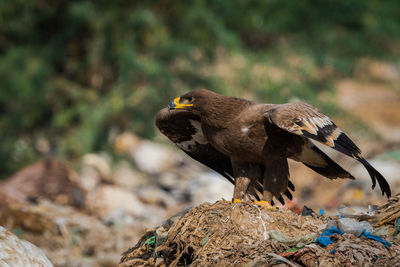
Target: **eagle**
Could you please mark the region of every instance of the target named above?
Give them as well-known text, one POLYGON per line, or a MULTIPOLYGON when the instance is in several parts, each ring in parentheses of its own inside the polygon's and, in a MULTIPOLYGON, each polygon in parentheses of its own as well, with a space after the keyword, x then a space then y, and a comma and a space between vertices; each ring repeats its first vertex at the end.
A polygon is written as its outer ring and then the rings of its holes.
POLYGON ((372 181, 372 189, 379 183, 383 195, 391 196, 390 186, 384 177, 361 155, 361 151, 353 141, 341 130, 336 126, 334 122, 315 107, 305 102, 300 102, 280 104, 265 104, 245 99, 222 95, 205 89, 191 91, 174 99, 156 115, 156 127, 182 150, 191 157, 222 175, 234 185, 233 199, 235 203, 244 199, 253 198, 260 204, 271 208, 275 198, 284 204, 283 194, 291 200, 295 187, 289 179, 288 158, 302 163, 321 175, 330 179, 343 178, 355 179, 352 175, 336 163, 315 145, 314 141, 319 142, 359 161, 367 169, 372 181))

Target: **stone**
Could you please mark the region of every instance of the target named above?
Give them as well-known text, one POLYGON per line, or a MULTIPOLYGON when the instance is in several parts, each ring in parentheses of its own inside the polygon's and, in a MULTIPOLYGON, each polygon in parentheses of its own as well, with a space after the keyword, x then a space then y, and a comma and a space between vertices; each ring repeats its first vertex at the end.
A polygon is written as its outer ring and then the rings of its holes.
POLYGON ((126 189, 112 185, 106 185, 101 187, 97 190, 89 194, 88 197, 87 202, 89 210, 97 215, 102 218, 108 218, 110 214, 116 210, 121 209, 125 213, 137 217, 147 212, 147 208, 145 206, 134 193, 126 189))
POLYGON ((126 161, 122 161, 122 162, 118 164, 115 168, 113 175, 113 182, 117 185, 121 186, 127 189, 134 189, 144 185, 148 183, 149 179, 146 179, 145 175, 142 174, 136 170, 131 167, 130 163, 126 161))
POLYGON ((207 202, 214 202, 221 199, 231 200, 233 193, 233 185, 224 178, 218 174, 214 172, 209 172, 201 174, 192 181, 189 186, 189 191, 191 195, 192 199, 192 205, 196 206, 202 203, 207 202))

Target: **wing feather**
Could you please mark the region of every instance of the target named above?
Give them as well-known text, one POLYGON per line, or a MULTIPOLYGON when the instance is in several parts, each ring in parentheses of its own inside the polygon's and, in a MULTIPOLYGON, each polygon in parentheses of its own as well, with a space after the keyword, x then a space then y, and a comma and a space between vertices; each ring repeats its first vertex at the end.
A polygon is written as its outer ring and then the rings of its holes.
POLYGON ((347 155, 356 159, 361 163, 362 163, 369 173, 372 181, 372 188, 374 188, 377 180, 383 193, 390 197, 391 193, 390 187, 385 178, 364 159, 361 155, 361 151, 357 146, 343 131, 338 128, 330 118, 325 115, 312 105, 302 102, 292 103, 276 105, 265 113, 265 122, 274 125, 287 132, 312 139, 317 141, 347 155))
POLYGON ((332 120, 310 104, 301 102, 297 103, 292 103, 277 105, 272 109, 266 112, 265 116, 267 120, 282 129, 294 134, 300 135, 318 141, 339 151, 349 156, 353 157, 360 156, 361 151, 347 135, 335 125, 332 120))

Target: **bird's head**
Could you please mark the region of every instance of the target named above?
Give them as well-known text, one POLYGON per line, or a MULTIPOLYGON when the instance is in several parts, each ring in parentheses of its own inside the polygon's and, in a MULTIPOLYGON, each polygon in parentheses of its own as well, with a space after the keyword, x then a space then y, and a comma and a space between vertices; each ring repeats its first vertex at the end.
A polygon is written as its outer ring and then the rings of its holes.
POLYGON ((205 105, 207 103, 210 96, 216 94, 210 91, 203 89, 199 89, 201 90, 197 90, 191 91, 179 97, 177 97, 169 103, 168 108, 168 110, 186 110, 194 112, 192 113, 197 113, 201 112, 205 105))

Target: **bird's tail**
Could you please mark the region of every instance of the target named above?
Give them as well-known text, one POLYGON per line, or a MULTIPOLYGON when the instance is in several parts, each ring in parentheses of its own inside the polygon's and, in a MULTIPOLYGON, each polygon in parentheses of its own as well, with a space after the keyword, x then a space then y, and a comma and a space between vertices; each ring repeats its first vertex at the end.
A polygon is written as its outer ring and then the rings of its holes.
POLYGON ((378 172, 368 161, 361 157, 357 157, 357 160, 361 163, 362 163, 368 172, 371 178, 372 182, 372 189, 374 189, 376 185, 376 181, 378 181, 378 183, 381 189, 382 193, 383 196, 385 193, 388 198, 391 196, 391 190, 389 185, 385 178, 384 179, 383 175, 378 172))

